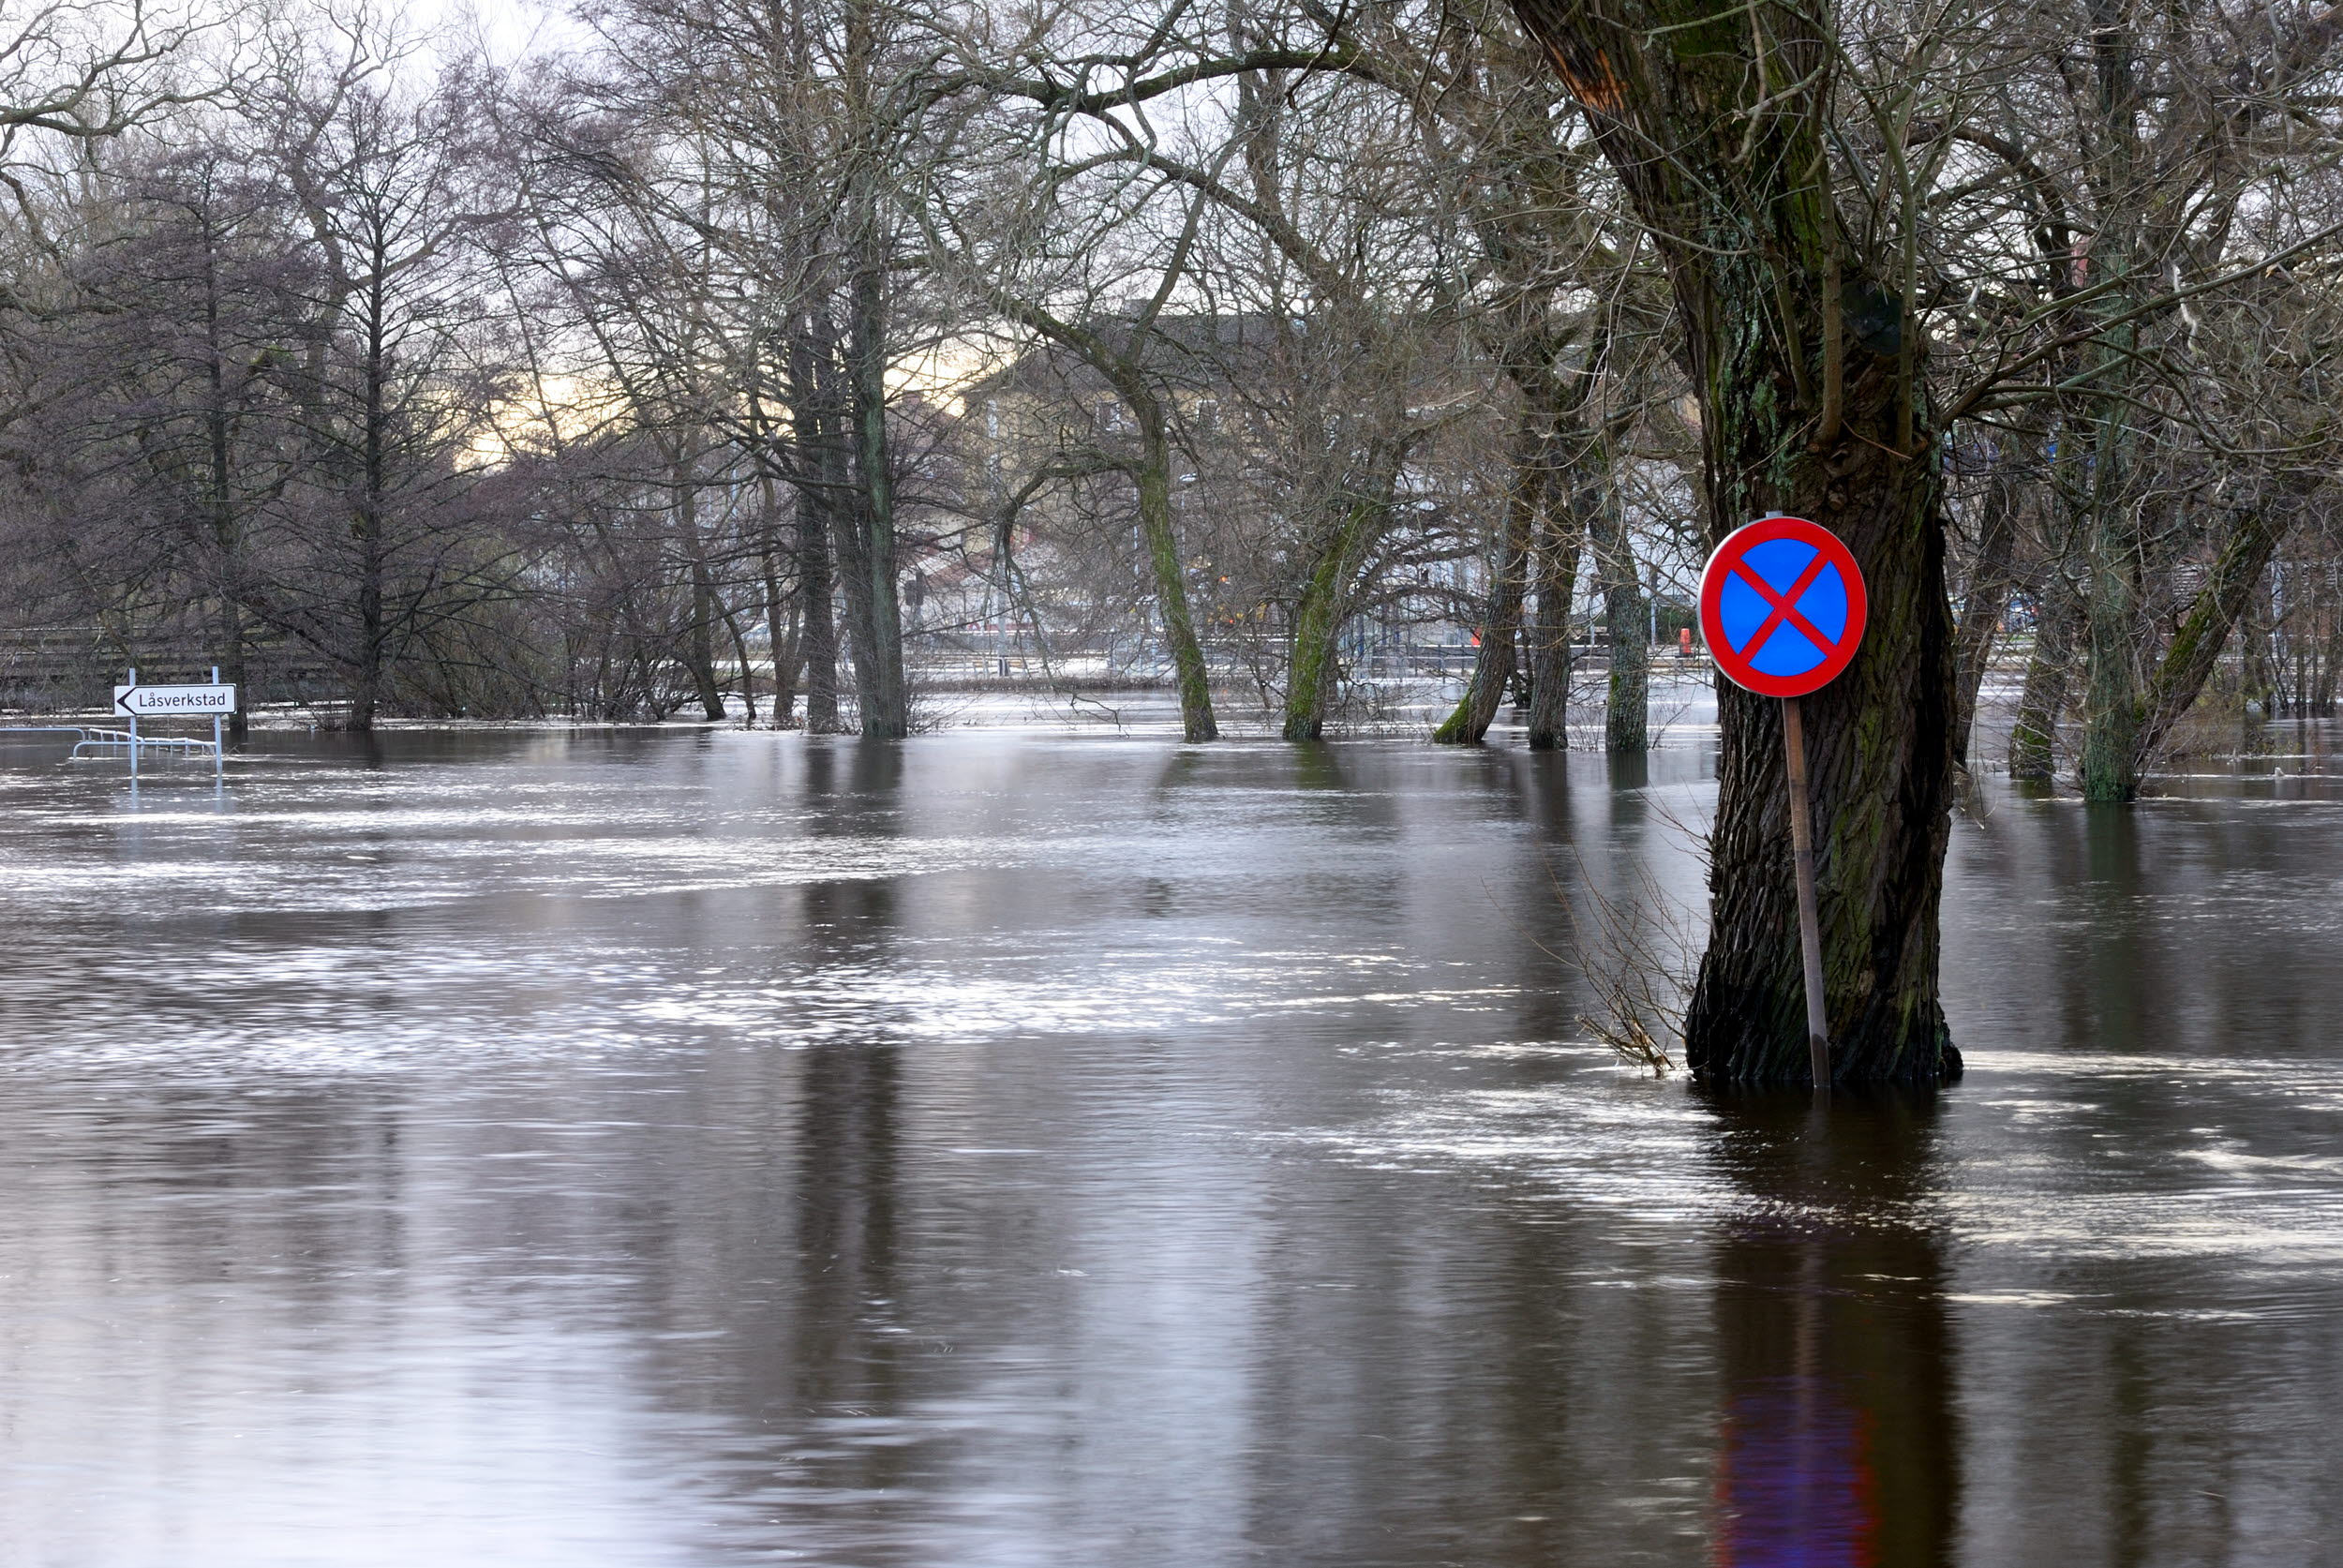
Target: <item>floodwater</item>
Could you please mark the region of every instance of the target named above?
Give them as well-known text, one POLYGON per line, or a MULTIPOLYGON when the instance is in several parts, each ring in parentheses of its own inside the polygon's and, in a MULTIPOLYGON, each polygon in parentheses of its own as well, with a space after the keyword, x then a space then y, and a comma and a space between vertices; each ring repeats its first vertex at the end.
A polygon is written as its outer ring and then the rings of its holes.
POLYGON ((2131 811, 2019 798, 1992 778, 1953 840, 1945 983, 1968 1076, 1932 1100, 1713 1099, 1629 1069, 1587 1038, 1571 899, 1695 898, 1709 763, 1697 731, 1642 765, 1380 740, 1307 748, 995 728, 889 745, 700 731, 392 733, 372 746, 264 734, 227 778, 62 762, 30 742, 0 752, 7 959, 0 988, 0 1564, 64 1568, 805 1563, 921 1568, 1438 1564, 2312 1564, 2343 1562, 2343 791, 2291 756, 2192 780, 2131 811))

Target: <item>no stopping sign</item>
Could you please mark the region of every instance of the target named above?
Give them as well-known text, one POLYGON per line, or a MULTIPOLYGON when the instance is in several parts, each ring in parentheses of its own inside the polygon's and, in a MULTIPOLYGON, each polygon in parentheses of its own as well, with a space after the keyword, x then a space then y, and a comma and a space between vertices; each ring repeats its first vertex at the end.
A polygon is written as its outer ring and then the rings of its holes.
POLYGON ((1868 609, 1861 574, 1846 545, 1828 530, 1804 518, 1772 515, 1736 530, 1713 550, 1701 577, 1699 611, 1705 639, 1717 666, 1735 683, 1766 696, 1795 697, 1813 692, 1842 674, 1860 646, 1868 609))

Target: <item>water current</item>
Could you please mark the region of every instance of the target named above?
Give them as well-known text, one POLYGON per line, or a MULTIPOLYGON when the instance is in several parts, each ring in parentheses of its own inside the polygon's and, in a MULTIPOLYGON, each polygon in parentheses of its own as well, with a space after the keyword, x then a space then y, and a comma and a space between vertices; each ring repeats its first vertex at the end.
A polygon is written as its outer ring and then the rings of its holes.
POLYGON ((1696 734, 1640 763, 1373 740, 1302 748, 1032 729, 960 729, 889 747, 737 731, 398 732, 364 743, 268 732, 226 777, 64 762, 29 741, 0 750, 0 1564, 58 1568, 827 1564, 876 1568, 1224 1568, 1228 1565, 1958 1564, 1987 1568, 2343 1562, 2343 787, 2291 755, 2182 779, 2131 810, 2022 797, 1991 777, 1955 826, 1944 980, 1967 1077, 1933 1099, 1715 1098, 1625 1067, 1583 1027, 1589 886, 1628 909, 1698 897, 1711 761, 1696 734))

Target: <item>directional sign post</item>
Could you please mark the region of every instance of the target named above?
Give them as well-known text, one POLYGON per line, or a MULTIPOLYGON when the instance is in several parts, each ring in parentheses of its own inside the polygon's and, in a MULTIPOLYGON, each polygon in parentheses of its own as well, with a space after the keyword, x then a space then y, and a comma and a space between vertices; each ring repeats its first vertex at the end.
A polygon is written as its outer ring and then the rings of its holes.
POLYGON ((142 717, 209 717, 213 720, 216 775, 224 770, 222 719, 237 712, 238 687, 233 683, 220 683, 217 666, 212 667, 210 684, 161 685, 139 685, 135 667, 127 671, 127 683, 113 687, 113 708, 116 714, 127 717, 131 776, 135 782, 138 769, 138 720, 142 717))
POLYGON ((1777 515, 1746 525, 1727 536, 1712 553, 1702 574, 1699 610, 1705 640, 1721 672, 1746 690, 1781 699, 1811 1063, 1815 1091, 1828 1093, 1830 1077, 1811 817, 1799 698, 1836 679, 1855 658, 1868 618, 1862 574, 1846 545, 1832 533, 1807 519, 1777 515))
POLYGON ((211 684, 168 685, 119 685, 113 688, 115 713, 131 718, 192 717, 221 717, 236 711, 237 686, 215 682, 211 684))

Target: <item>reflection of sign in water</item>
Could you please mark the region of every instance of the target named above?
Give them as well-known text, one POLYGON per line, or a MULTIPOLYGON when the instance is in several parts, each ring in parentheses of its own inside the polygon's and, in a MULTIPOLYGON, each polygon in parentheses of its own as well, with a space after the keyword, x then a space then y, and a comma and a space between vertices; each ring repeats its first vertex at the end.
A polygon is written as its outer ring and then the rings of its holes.
POLYGON ((1769 1380, 1735 1400, 1729 1410, 1718 1482, 1715 1561, 1726 1568, 1866 1568, 1880 1563, 1880 1514, 1867 1418, 1843 1399, 1828 1379, 1809 1376, 1769 1380))
POLYGON ((1765 695, 1792 698, 1819 689, 1844 670, 1859 647, 1868 613, 1862 575, 1846 545, 1828 530, 1802 518, 1774 515, 1735 530, 1713 552, 1703 573, 1700 595, 1702 632, 1721 670, 1739 685, 1765 695))

